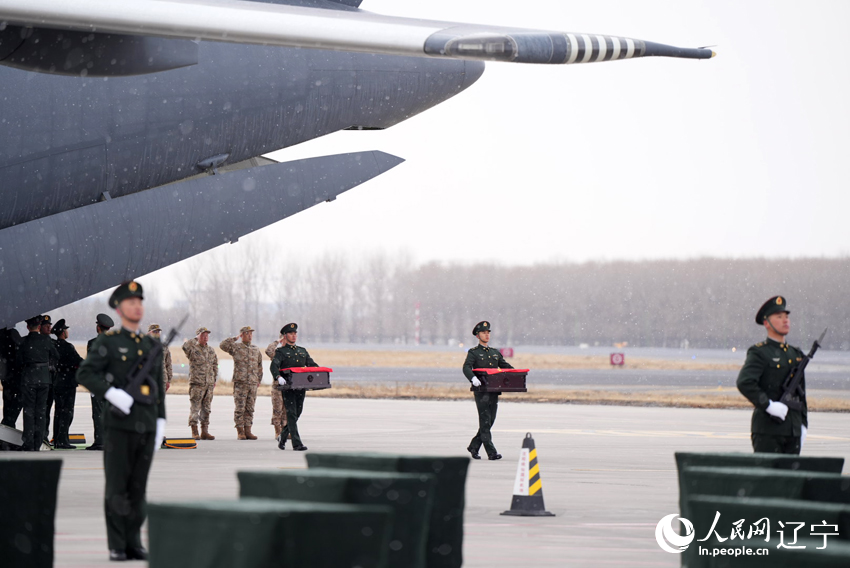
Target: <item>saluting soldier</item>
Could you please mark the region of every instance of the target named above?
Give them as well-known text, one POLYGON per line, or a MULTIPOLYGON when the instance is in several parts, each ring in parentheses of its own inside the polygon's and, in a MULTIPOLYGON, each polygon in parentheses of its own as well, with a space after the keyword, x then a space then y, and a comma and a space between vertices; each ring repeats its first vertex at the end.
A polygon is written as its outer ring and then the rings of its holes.
POLYGON ((52 328, 52 332, 57 338, 55 343, 59 356, 54 384, 55 411, 54 416, 54 449, 76 449, 70 444, 69 437, 70 426, 73 420, 77 384, 76 379, 76 373, 82 360, 75 347, 67 341, 69 335, 67 326, 64 319, 60 319, 52 328))
MULTIPOLYGON (((473 328, 473 335, 478 338, 479 345, 469 350, 463 366, 463 373, 475 388, 481 386, 481 382, 475 375, 472 369, 481 368, 513 368, 504 358, 498 349, 489 347, 491 324, 487 321, 481 321, 473 328)), ((479 418, 479 428, 477 433, 472 439, 467 449, 470 453, 473 459, 480 459, 479 451, 482 443, 490 460, 502 459, 502 455, 498 453, 492 440, 491 428, 495 421, 497 412, 499 392, 473 392, 479 418)))
POLYGON ((2 424, 14 428, 23 406, 21 387, 21 375, 17 360, 17 354, 22 338, 15 328, 0 329, 0 379, 3 389, 3 413, 2 424))
MULTIPOLYGON (((745 363, 740 372, 737 381, 738 390, 755 406, 751 422, 751 436, 754 452, 772 453, 799 454, 807 433, 807 404, 804 394, 801 400, 802 410, 791 409, 784 403, 778 402, 782 395, 782 385, 791 368, 803 359, 803 350, 788 344, 785 339, 790 330, 790 317, 786 299, 782 296, 773 296, 756 313, 756 322, 764 327, 767 333, 767 339, 752 346, 748 350, 745 363)), ((805 376, 802 376, 801 388, 805 393, 805 376)))
POLYGON ((234 420, 237 431, 237 440, 256 440, 257 436, 253 435, 251 430, 258 386, 262 380, 262 355, 258 347, 251 343, 254 330, 249 326, 240 328, 240 335, 226 339, 220 343, 220 348, 233 357, 234 365, 233 378, 234 408, 234 420))
POLYGON ((40 333, 43 316, 37 316, 26 321, 29 334, 24 337, 17 353, 17 361, 22 373, 22 387, 24 420, 23 443, 23 451, 39 451, 46 433, 47 410, 46 406, 48 393, 51 383, 50 367, 58 362, 59 354, 52 340, 46 335, 40 333))
MULTIPOLYGON (((298 327, 296 323, 288 323, 279 331, 283 335, 285 344, 276 350, 270 368, 272 376, 281 385, 285 384, 284 378, 280 376, 280 369, 299 367, 318 367, 305 348, 296 345, 298 327)), ((303 411, 306 389, 291 389, 283 391, 282 396, 287 417, 287 421, 281 432, 278 445, 279 449, 284 450, 287 438, 290 434, 294 450, 303 451, 308 449, 302 442, 298 428, 298 421, 303 411)))
MULTIPOLYGON (((147 480, 153 457, 164 434, 166 425, 165 398, 161 361, 157 358, 151 371, 151 377, 156 388, 156 395, 150 404, 139 403, 126 391, 128 374, 137 366, 139 360, 155 347, 155 340, 143 334, 139 326, 144 314, 142 286, 133 280, 120 285, 111 295, 108 305, 115 309, 121 319, 122 328, 99 335, 77 374, 77 380, 98 397, 105 399, 103 422, 105 486, 105 514, 110 561, 145 560, 149 556, 141 541, 141 528, 145 519, 145 500, 147 480)), ((151 387, 146 384, 141 387, 143 395, 151 387)))
MULTIPOLYGON (((283 402, 282 391, 272 387, 271 395, 272 407, 272 416, 271 423, 275 430, 275 439, 279 440, 280 435, 283 428, 287 423, 285 410, 283 402)), ((274 341, 268 345, 265 351, 270 360, 273 360, 277 349, 285 344, 285 340, 282 334, 278 340, 274 341)))
MULTIPOLYGON (((102 399, 97 397, 92 393, 90 393, 92 418, 94 431, 94 439, 92 444, 85 450, 98 451, 103 451, 103 431, 102 418, 103 404, 102 399)), ((96 317, 96 325, 97 337, 90 339, 87 343, 87 356, 92 351, 92 346, 98 337, 110 329, 114 326, 114 321, 108 315, 100 313, 96 317)))
POLYGON ((189 384, 190 406, 189 424, 194 439, 214 440, 215 436, 209 433, 209 422, 211 411, 211 405, 218 374, 218 361, 214 350, 208 343, 210 332, 206 327, 196 329, 196 337, 184 342, 182 348, 190 363, 189 384), (198 433, 198 424, 200 420, 201 434, 198 433))

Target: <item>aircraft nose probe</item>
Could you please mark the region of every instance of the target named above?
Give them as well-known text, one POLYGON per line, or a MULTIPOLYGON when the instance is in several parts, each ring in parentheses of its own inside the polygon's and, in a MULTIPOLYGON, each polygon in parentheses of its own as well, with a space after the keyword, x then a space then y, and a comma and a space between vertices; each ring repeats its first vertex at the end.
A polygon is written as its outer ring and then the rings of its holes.
POLYGON ((709 59, 717 54, 708 48, 680 48, 659 43, 607 35, 536 31, 532 30, 505 30, 498 33, 483 33, 474 29, 459 27, 441 30, 428 37, 425 43, 425 53, 430 55, 524 63, 553 64, 585 63, 647 57, 668 57, 694 59, 709 59))

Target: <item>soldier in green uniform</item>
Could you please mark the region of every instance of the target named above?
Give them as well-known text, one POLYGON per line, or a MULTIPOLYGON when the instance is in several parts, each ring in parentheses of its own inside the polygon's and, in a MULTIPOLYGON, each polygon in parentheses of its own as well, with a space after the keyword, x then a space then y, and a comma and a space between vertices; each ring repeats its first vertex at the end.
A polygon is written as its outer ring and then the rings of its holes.
POLYGON ((64 319, 60 319, 52 328, 52 333, 58 338, 55 342, 59 355, 55 377, 54 386, 55 409, 54 414, 54 449, 76 449, 70 444, 69 437, 70 426, 73 419, 77 383, 75 377, 79 365, 82 361, 74 346, 67 341, 69 328, 66 324, 64 319))
MULTIPOLYGON (((94 439, 92 445, 85 450, 98 451, 103 451, 103 428, 102 421, 103 403, 101 399, 90 393, 92 418, 94 431, 94 439)), ((91 352, 92 346, 99 336, 114 327, 114 321, 108 315, 100 313, 96 317, 96 325, 97 337, 90 339, 87 343, 87 354, 91 352)))
MULTIPOLYGON (((296 345, 298 324, 290 323, 284 326, 280 332, 284 339, 285 344, 276 350, 270 366, 271 373, 281 386, 285 383, 284 378, 280 376, 280 369, 296 367, 318 367, 305 348, 296 345)), ((302 442, 298 429, 298 419, 302 413, 306 392, 302 389, 283 391, 283 400, 286 411, 287 421, 282 430, 278 443, 279 449, 284 450, 287 438, 290 434, 294 450, 303 451, 308 449, 302 442)))
MULTIPOLYGON (((767 330, 767 339, 749 348, 745 363, 740 372, 737 381, 738 390, 755 406, 751 423, 752 444, 755 452, 799 454, 807 432, 807 407, 805 397, 801 400, 803 410, 793 410, 779 400, 782 395, 782 385, 791 368, 803 359, 803 351, 786 343, 785 339, 790 330, 789 312, 786 299, 780 295, 769 299, 757 312, 756 322, 767 330)), ((801 384, 805 393, 805 377, 801 384)))
MULTIPOLYGON (((480 368, 513 368, 504 358, 498 350, 489 346, 491 327, 489 321, 480 321, 474 328, 472 334, 478 338, 479 345, 469 350, 463 366, 463 372, 467 379, 476 387, 480 386, 482 382, 473 374, 473 369, 480 368)), ((496 418, 499 393, 474 392, 474 396, 479 418, 479 429, 467 448, 473 459, 480 459, 479 451, 482 443, 490 460, 497 460, 502 458, 492 441, 491 428, 496 418)))
MULTIPOLYGON (((144 313, 142 286, 134 281, 122 283, 110 296, 109 305, 116 310, 122 321, 121 329, 102 334, 96 340, 77 374, 77 381, 97 396, 104 399, 103 427, 105 484, 105 512, 110 560, 118 561, 148 558, 141 540, 141 528, 145 519, 145 499, 147 480, 153 456, 165 431, 165 396, 161 355, 155 361, 151 372, 156 395, 151 404, 138 402, 123 388, 127 386, 127 376, 141 358, 157 344, 155 340, 143 334, 139 326, 144 313)), ((142 394, 151 393, 151 387, 142 385, 142 394)))
POLYGON ((17 420, 20 415, 22 408, 21 377, 17 361, 17 354, 22 338, 15 328, 0 329, 0 380, 3 390, 3 413, 2 424, 15 429, 17 420))
POLYGON ((27 320, 28 335, 24 337, 17 353, 17 361, 22 373, 22 387, 24 422, 23 443, 22 448, 26 451, 38 451, 46 434, 47 408, 47 397, 51 382, 50 367, 58 362, 59 354, 50 337, 39 332, 42 322, 42 315, 27 320))
MULTIPOLYGON (((46 406, 46 422, 44 432, 44 443, 49 446, 52 445, 49 438, 49 434, 51 418, 51 411, 54 405, 54 391, 56 379, 56 361, 52 361, 49 367, 51 380, 48 391, 46 406)), ((51 316, 47 315, 41 315, 42 320, 39 329, 39 333, 49 337, 52 329, 52 323, 51 316)), ((56 344, 54 339, 54 346, 56 344)))

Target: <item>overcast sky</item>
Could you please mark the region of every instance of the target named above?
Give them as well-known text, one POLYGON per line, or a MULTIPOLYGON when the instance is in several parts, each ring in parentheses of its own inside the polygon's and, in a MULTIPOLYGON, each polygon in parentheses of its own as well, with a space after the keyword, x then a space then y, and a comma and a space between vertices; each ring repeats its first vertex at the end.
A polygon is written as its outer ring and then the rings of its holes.
MULTIPOLYGON (((581 65, 547 66, 489 63, 481 80, 455 98, 390 129, 377 132, 341 132, 270 155, 280 161, 344 152, 378 149, 407 159, 402 165, 340 197, 225 246, 237 256, 248 247, 277 248, 284 228, 300 236, 295 243, 287 238, 286 255, 316 255, 331 249, 348 253, 405 250, 420 262, 435 260, 454 262, 489 260, 509 264, 528 264, 542 261, 764 256, 834 256, 850 254, 848 175, 850 66, 847 61, 846 25, 850 18, 850 3, 842 1, 792 2, 788 1, 598 0, 587 2, 556 0, 497 1, 491 0, 363 0, 362 9, 389 15, 618 35, 688 47, 716 45, 717 57, 707 62, 658 58, 581 65)), ((157 273, 154 278, 173 278, 180 266, 157 273)))

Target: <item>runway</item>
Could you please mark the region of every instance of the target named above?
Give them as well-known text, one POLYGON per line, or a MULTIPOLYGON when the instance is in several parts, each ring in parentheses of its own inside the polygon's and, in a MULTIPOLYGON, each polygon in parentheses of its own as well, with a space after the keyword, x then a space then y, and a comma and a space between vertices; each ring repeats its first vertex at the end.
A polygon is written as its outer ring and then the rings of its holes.
MULTIPOLYGON (((586 388, 591 389, 616 387, 647 388, 654 387, 723 388, 736 389, 737 371, 707 370, 652 370, 630 369, 593 370, 587 369, 543 370, 533 369, 528 376, 529 387, 539 386, 547 388, 586 388)), ((459 369, 421 368, 400 367, 396 368, 376 367, 334 367, 333 382, 389 383, 444 384, 466 385, 465 378, 459 369)), ((807 387, 812 390, 850 391, 850 371, 835 371, 807 372, 807 387)))
MULTIPOLYGON (((561 566, 679 566, 679 557, 660 550, 653 537, 656 524, 663 516, 677 511, 678 488, 673 455, 674 451, 749 451, 749 411, 534 404, 504 401, 500 406, 493 436, 504 460, 472 462, 467 483, 464 565, 472 567, 561 566), (532 432, 537 446, 546 508, 557 516, 548 518, 503 517, 498 514, 509 507, 520 446, 525 432, 532 432)), ((464 450, 477 425, 472 400, 455 402, 327 399, 308 396, 300 428, 310 451, 372 451, 435 455, 466 455, 464 450)), ((149 501, 160 502, 237 498, 236 471, 305 467, 304 453, 278 450, 273 442, 270 398, 258 398, 254 429, 259 441, 237 441, 232 421, 233 398, 220 395, 213 400, 211 431, 218 439, 200 442, 197 450, 162 450, 157 453, 149 482, 149 501)), ((56 567, 108 566, 103 511, 103 477, 101 453, 78 450, 9 456, 64 459, 60 483, 56 527, 56 567)), ((850 457, 846 414, 810 413, 810 435, 803 454, 850 457)), ((187 436, 188 396, 168 395, 168 436, 187 436)), ((73 432, 83 432, 91 439, 88 397, 78 396, 73 432)))

